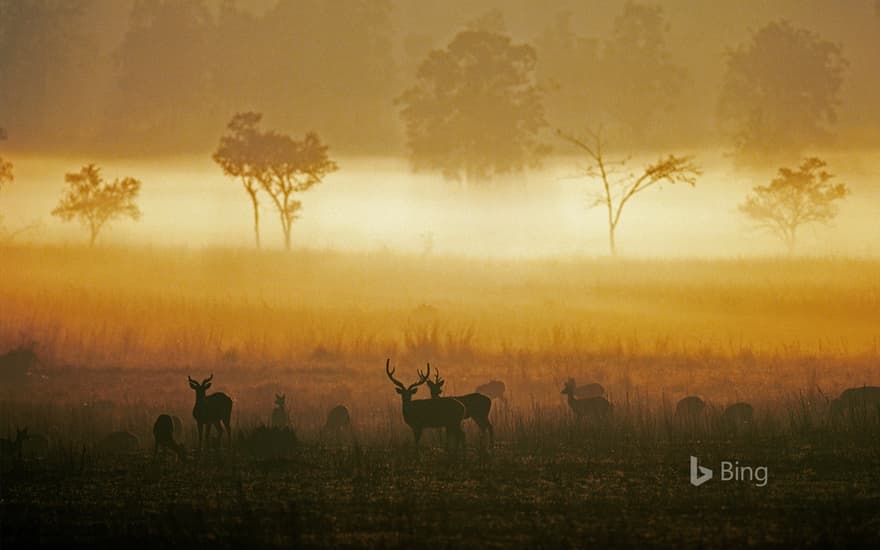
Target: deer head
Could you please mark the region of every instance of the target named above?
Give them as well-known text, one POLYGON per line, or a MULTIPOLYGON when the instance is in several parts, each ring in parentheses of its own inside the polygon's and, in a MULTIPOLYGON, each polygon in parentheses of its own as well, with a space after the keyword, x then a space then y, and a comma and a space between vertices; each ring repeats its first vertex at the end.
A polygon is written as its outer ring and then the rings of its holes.
POLYGON ((417 391, 419 386, 428 381, 427 377, 430 373, 430 367, 428 370, 428 374, 424 375, 419 371, 419 381, 414 383, 407 387, 393 377, 395 369, 390 368, 390 357, 386 361, 386 373, 389 379, 395 384, 397 393, 401 395, 404 403, 410 402, 412 397, 417 391))
POLYGON ((565 383, 561 394, 569 394, 573 396, 576 387, 576 383, 573 378, 569 378, 565 383))
POLYGON ((275 404, 279 409, 283 409, 285 408, 285 404, 286 398, 285 394, 276 394, 275 399, 275 404))
POLYGON ((213 378, 213 374, 200 383, 190 377, 188 377, 190 387, 196 392, 197 400, 201 399, 205 397, 206 390, 211 387, 211 381, 213 378))
MULTIPOLYGON (((439 374, 439 370, 435 370, 435 377, 433 381, 429 380, 427 382, 432 398, 436 398, 440 396, 443 392, 442 388, 446 381, 442 379, 439 374)), ((430 365, 428 362, 428 376, 430 372, 430 365)), ((422 376, 421 372, 418 373, 422 376)))

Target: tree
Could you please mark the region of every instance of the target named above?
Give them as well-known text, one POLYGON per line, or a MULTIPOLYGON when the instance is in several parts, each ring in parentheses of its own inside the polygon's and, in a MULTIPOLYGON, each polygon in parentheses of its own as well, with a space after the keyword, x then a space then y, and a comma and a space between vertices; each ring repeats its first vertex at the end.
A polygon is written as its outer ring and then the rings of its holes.
POLYGON ((302 206, 301 201, 295 199, 296 195, 305 191, 322 182, 326 175, 339 169, 337 164, 328 158, 328 146, 321 143, 320 139, 316 133, 310 131, 301 142, 288 136, 275 132, 268 132, 259 137, 260 149, 256 172, 258 180, 276 207, 281 223, 286 249, 290 250, 291 242, 290 235, 293 222, 298 218, 302 206))
POLYGON ((592 206, 604 206, 607 212, 607 220, 609 231, 609 247, 612 257, 617 255, 615 236, 615 232, 619 224, 624 207, 634 196, 656 185, 665 182, 670 184, 683 183, 694 186, 697 178, 703 171, 694 163, 693 157, 669 155, 647 166, 639 173, 626 171, 626 160, 618 161, 608 161, 604 155, 601 132, 590 132, 591 144, 566 133, 556 131, 560 137, 587 153, 591 163, 586 172, 587 177, 598 180, 601 185, 599 191, 591 194, 592 206))
POLYGON ((90 245, 93 246, 98 235, 105 224, 117 218, 128 217, 137 221, 142 215, 135 202, 141 187, 141 182, 133 178, 116 179, 111 183, 105 182, 100 173, 100 168, 93 164, 89 164, 76 173, 69 173, 64 176, 68 186, 52 214, 66 221, 78 220, 90 231, 90 245))
POLYGON ((228 132, 221 137, 218 147, 212 157, 216 163, 220 165, 225 175, 238 178, 252 203, 254 219, 254 231, 256 247, 260 248, 259 208, 258 193, 260 186, 256 171, 259 160, 259 155, 256 149, 260 134, 257 127, 262 119, 262 114, 251 112, 235 114, 227 126, 228 132))
POLYGON ((661 7, 627 1, 622 13, 615 18, 611 36, 604 44, 599 77, 605 89, 604 95, 609 113, 614 120, 628 130, 634 139, 642 139, 650 128, 657 126, 658 118, 673 107, 686 74, 682 68, 672 63, 664 40, 668 29, 661 7))
POLYGON ((260 247, 258 192, 262 190, 268 195, 279 214, 286 248, 290 250, 290 236, 293 222, 298 218, 303 204, 295 196, 322 182, 326 175, 338 169, 337 164, 328 158, 328 146, 323 144, 316 133, 310 131, 301 142, 275 131, 262 131, 259 126, 263 116, 258 113, 249 112, 236 114, 227 126, 228 132, 223 136, 213 157, 226 174, 239 179, 251 200, 254 211, 254 228, 257 247, 260 247))
POLYGON ((826 125, 834 122, 846 62, 838 45, 821 39, 819 35, 811 31, 794 27, 786 21, 773 22, 754 32, 750 42, 727 52, 726 69, 718 104, 717 115, 723 131, 733 139, 735 151, 741 158, 762 159, 781 153, 796 154, 807 146, 820 142, 829 134, 826 125))
POLYGON ((535 82, 536 51, 528 44, 515 45, 508 36, 484 30, 468 30, 459 33, 445 50, 433 50, 418 68, 416 83, 396 99, 405 123, 408 150, 415 169, 439 170, 448 179, 469 182, 488 179, 497 174, 523 171, 526 167, 539 165, 541 159, 550 149, 538 141, 539 133, 545 125, 540 90, 535 82))
POLYGON ((828 223, 835 218, 838 212, 835 202, 845 197, 851 192, 845 183, 830 183, 834 176, 825 170, 826 163, 818 158, 807 158, 796 171, 789 168, 780 168, 777 176, 766 186, 755 186, 738 209, 758 227, 769 231, 778 237, 786 244, 789 254, 793 253, 796 243, 797 230, 800 226, 813 223, 828 223))

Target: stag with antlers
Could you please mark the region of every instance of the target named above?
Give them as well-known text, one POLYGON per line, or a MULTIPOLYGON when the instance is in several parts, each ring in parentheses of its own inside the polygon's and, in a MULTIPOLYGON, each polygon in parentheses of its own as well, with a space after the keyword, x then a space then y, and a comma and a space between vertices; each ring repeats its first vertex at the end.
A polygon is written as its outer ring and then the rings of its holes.
MULTIPOLYGON (((492 403, 491 398, 480 393, 471 393, 465 395, 451 397, 461 402, 466 408, 465 419, 470 418, 478 425, 481 431, 481 439, 484 440, 486 433, 488 433, 490 446, 494 445, 494 429, 488 417, 490 412, 492 403)), ((427 365, 427 374, 422 374, 419 370, 419 375, 424 377, 427 381, 432 399, 440 399, 443 392, 442 388, 446 381, 440 377, 439 369, 435 369, 435 378, 432 382, 430 379, 430 362, 427 365)))
POLYGON ((456 399, 448 398, 417 400, 412 400, 412 396, 417 392, 419 386, 427 382, 428 378, 420 373, 419 380, 407 387, 393 377, 395 370, 390 368, 390 359, 386 359, 386 373, 389 379, 395 384, 397 393, 401 396, 404 421, 412 429, 417 449, 424 428, 446 428, 447 436, 447 446, 455 439, 462 449, 464 445, 464 433, 461 427, 461 423, 465 417, 466 411, 464 404, 456 399))
POLYGON ((190 386, 196 393, 196 399, 192 414, 198 425, 199 443, 198 447, 201 452, 203 431, 205 427, 205 440, 209 439, 212 426, 216 427, 219 434, 222 438, 223 429, 221 427, 221 421, 226 430, 228 443, 231 448, 231 436, 230 421, 233 402, 226 394, 219 392, 206 396, 206 391, 211 385, 213 374, 200 383, 188 376, 190 386))

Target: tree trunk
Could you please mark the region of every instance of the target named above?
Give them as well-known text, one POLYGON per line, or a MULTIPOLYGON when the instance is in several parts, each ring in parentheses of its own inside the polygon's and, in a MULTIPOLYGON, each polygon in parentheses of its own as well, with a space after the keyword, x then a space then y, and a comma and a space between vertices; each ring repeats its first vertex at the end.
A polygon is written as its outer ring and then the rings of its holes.
POLYGON ((789 231, 788 237, 786 240, 788 256, 793 256, 796 244, 796 228, 791 228, 789 231))
POLYGON ((285 247, 286 250, 289 251, 291 247, 291 236, 292 220, 285 220, 282 215, 282 227, 284 235, 285 247))
POLYGON ((616 225, 610 223, 609 228, 609 245, 610 253, 612 257, 616 257, 617 255, 616 249, 615 234, 616 225))
POLYGON ((249 193, 251 198, 253 207, 254 215, 254 225, 255 243, 258 250, 261 248, 260 236, 259 223, 259 217, 258 202, 256 197, 256 193, 249 193))
POLYGON ((91 227, 90 230, 90 247, 94 247, 98 234, 99 230, 95 227, 91 227))

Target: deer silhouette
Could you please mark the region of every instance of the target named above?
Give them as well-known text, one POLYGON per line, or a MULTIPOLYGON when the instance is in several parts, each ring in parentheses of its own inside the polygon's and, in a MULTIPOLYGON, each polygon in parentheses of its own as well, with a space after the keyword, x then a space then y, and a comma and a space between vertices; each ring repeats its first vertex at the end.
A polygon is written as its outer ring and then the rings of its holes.
POLYGON ((344 430, 351 428, 351 419, 348 409, 342 405, 338 405, 330 410, 327 417, 326 423, 324 427, 324 431, 330 433, 338 433, 344 430))
POLYGON ((401 396, 404 421, 412 429, 417 449, 424 428, 446 428, 448 447, 454 439, 460 447, 464 447, 464 433, 461 427, 461 423, 465 417, 466 411, 464 404, 453 398, 445 398, 418 400, 412 400, 412 396, 417 392, 419 386, 427 382, 427 377, 420 375, 420 380, 407 387, 393 377, 395 370, 390 368, 390 359, 386 359, 386 373, 389 379, 395 384, 397 393, 401 396))
POLYGON ((580 386, 577 386, 574 391, 574 397, 579 399, 584 398, 602 397, 606 394, 604 387, 598 383, 592 383, 580 386))
MULTIPOLYGON (((481 431, 481 438, 484 438, 488 432, 490 446, 494 446, 494 429, 488 417, 491 409, 492 401, 489 397, 480 393, 472 393, 458 396, 454 396, 451 398, 461 402, 466 408, 464 419, 470 418, 478 425, 481 431)), ((438 368, 435 371, 435 379, 430 381, 430 362, 427 365, 427 374, 423 374, 419 372, 420 377, 424 377, 427 381, 432 399, 439 399, 443 391, 442 387, 446 383, 440 376, 438 368)))
POLYGON ((186 461, 185 449, 174 440, 175 426, 172 417, 166 414, 159 415, 153 426, 154 444, 154 455, 153 459, 155 462, 160 447, 168 449, 176 454, 180 461, 186 461))
POLYGON ((190 386, 196 393, 196 399, 193 411, 193 416, 197 422, 199 439, 198 448, 201 453, 203 430, 205 435, 205 441, 209 439, 212 426, 216 427, 222 439, 221 421, 226 430, 228 443, 231 448, 231 436, 230 421, 233 402, 226 394, 219 392, 207 396, 205 391, 211 387, 213 374, 200 383, 188 376, 190 386))
POLYGON ((680 421, 693 422, 699 419, 704 414, 706 407, 705 401, 697 396, 688 396, 678 401, 675 412, 675 418, 680 421))
POLYGON ((565 384, 561 394, 567 395, 567 401, 569 406, 577 418, 582 419, 605 420, 611 415, 612 407, 608 400, 603 397, 598 396, 581 399, 576 398, 575 394, 577 386, 574 379, 570 378, 565 384))
POLYGON ((286 409, 286 396, 283 394, 276 394, 275 399, 275 403, 276 407, 272 410, 271 423, 272 427, 279 428, 286 428, 289 424, 289 417, 288 412, 286 409))

